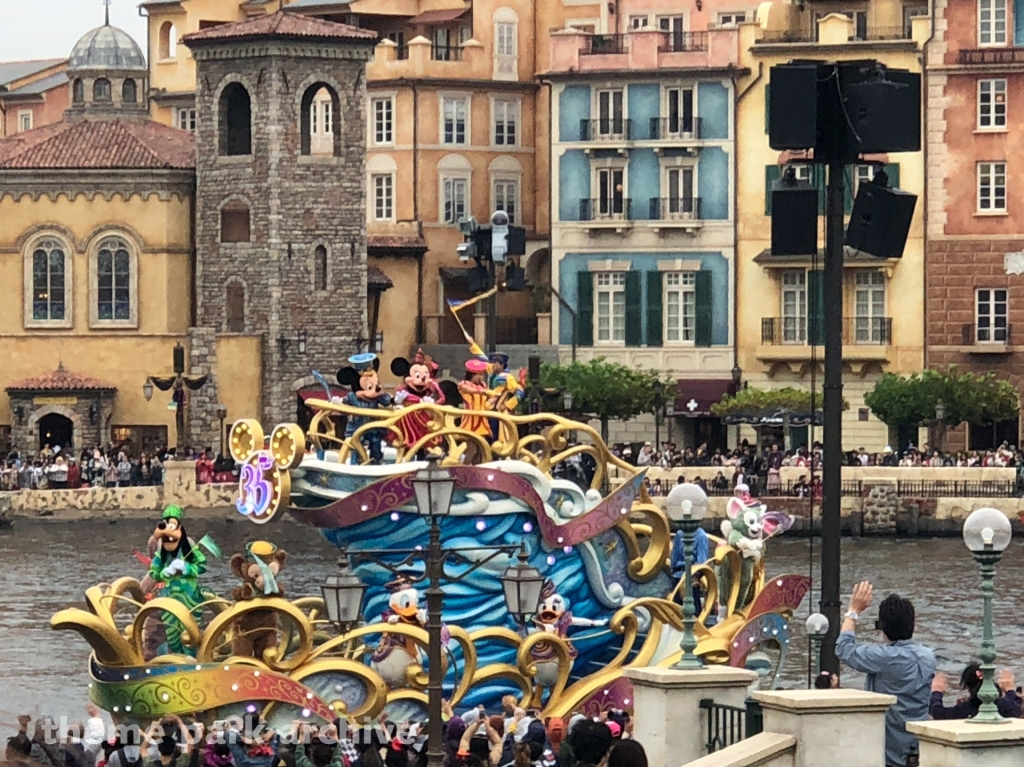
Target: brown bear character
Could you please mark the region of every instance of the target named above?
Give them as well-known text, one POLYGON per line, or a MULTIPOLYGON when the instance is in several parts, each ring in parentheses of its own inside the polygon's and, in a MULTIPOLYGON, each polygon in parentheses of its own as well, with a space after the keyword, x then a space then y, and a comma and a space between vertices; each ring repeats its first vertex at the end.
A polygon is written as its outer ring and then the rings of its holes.
MULTIPOLYGON (((232 596, 238 602, 258 598, 284 597, 284 592, 276 578, 286 562, 287 553, 268 542, 256 541, 246 546, 246 554, 234 554, 230 561, 231 572, 242 580, 242 585, 232 591, 232 596)), ((232 643, 232 654, 262 659, 264 651, 277 645, 278 616, 274 610, 259 610, 248 612, 235 622, 235 633, 232 643)))

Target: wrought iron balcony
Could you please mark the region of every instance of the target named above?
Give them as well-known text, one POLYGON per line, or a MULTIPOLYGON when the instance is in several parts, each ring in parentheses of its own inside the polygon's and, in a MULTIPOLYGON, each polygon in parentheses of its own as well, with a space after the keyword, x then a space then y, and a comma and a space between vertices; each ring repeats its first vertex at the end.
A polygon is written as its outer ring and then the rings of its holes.
POLYGON ((621 140, 631 140, 633 135, 631 119, 619 117, 606 117, 595 119, 581 119, 580 124, 580 141, 621 140))
POLYGON ((702 121, 700 117, 692 117, 678 116, 672 117, 650 118, 650 135, 652 139, 658 140, 675 139, 702 139, 702 121))
POLYGON ((702 200, 698 197, 670 197, 668 198, 651 198, 649 202, 649 219, 656 221, 702 221, 702 200))
POLYGON ((812 43, 817 41, 817 33, 814 31, 800 30, 766 30, 762 32, 761 37, 756 40, 757 44, 800 43, 812 43))
POLYGON ((632 199, 620 197, 610 198, 580 199, 580 221, 633 221, 632 206, 632 199))
POLYGON ((1024 47, 991 47, 993 48, 961 49, 958 54, 957 63, 961 65, 1020 64, 1024 64, 1024 47))
POLYGON ((438 45, 434 44, 431 49, 431 59, 437 61, 442 61, 461 62, 463 59, 463 47, 455 45, 438 45))
MULTIPOLYGON (((824 345, 824 333, 823 322, 813 318, 799 317, 782 317, 780 318, 762 318, 761 329, 761 344, 767 346, 794 345, 824 345)), ((892 343, 892 319, 888 317, 856 317, 843 319, 842 332, 842 341, 844 345, 887 346, 892 343)))
POLYGON ((580 55, 628 54, 628 36, 624 34, 592 34, 587 37, 585 44, 580 50, 580 55))
POLYGON ((667 43, 658 47, 659 53, 682 52, 699 52, 708 50, 708 33, 704 31, 691 32, 677 31, 668 31, 666 33, 667 43))
POLYGON ((852 40, 863 41, 888 41, 911 40, 911 32, 909 26, 898 25, 894 26, 866 27, 866 34, 854 34, 852 40))
POLYGON ((999 325, 984 324, 986 325, 964 324, 962 328, 961 345, 975 348, 971 349, 980 353, 1004 353, 1010 344, 1011 325, 1007 324, 999 325))

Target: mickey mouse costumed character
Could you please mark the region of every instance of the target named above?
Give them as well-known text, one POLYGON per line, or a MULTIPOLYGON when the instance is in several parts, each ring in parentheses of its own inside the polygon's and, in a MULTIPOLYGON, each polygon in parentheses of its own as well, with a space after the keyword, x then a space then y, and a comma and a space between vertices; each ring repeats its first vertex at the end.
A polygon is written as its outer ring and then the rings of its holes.
MULTIPOLYGON (((338 383, 352 390, 340 401, 349 406, 374 410, 390 406, 393 398, 382 389, 377 374, 380 364, 379 358, 374 353, 364 353, 352 356, 347 360, 352 366, 343 368, 337 374, 338 383)), ((370 429, 362 435, 362 439, 368 450, 371 460, 378 464, 383 462, 382 442, 385 432, 380 429, 370 429)), ((348 419, 344 437, 349 438, 370 419, 363 417, 353 416, 348 419)), ((356 460, 353 454, 352 461, 356 460)))
MULTIPOLYGON (((395 405, 436 404, 444 404, 446 400, 444 393, 434 377, 439 367, 419 349, 411 362, 403 358, 392 359, 390 368, 392 373, 404 379, 403 383, 398 387, 394 400, 395 405)), ((402 434, 402 442, 406 448, 410 448, 430 432, 431 413, 420 411, 404 415, 397 424, 402 434)))

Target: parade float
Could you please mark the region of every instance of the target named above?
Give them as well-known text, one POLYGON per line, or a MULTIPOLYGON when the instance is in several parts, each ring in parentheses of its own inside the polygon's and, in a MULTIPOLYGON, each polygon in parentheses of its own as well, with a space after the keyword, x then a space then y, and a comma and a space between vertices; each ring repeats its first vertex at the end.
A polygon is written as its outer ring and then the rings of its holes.
MULTIPOLYGON (((316 413, 307 432, 294 424, 277 425, 268 435, 257 421, 241 420, 231 429, 230 452, 242 466, 237 511, 253 523, 254 541, 230 559, 240 585, 229 598, 210 594, 198 584, 213 542, 188 539, 180 510, 165 513, 143 558, 150 568, 146 579, 127 577, 88 589, 85 609, 67 609, 53 616, 52 627, 76 631, 92 645, 90 698, 118 719, 150 719, 169 713, 215 719, 258 711, 273 724, 301 718, 362 720, 386 710, 392 720, 423 719, 427 705, 429 641, 424 606, 425 550, 433 532, 458 576, 443 580, 443 642, 439 674, 444 694, 456 709, 483 704, 493 711, 507 693, 553 717, 631 708, 632 689, 624 668, 673 665, 680 657, 682 580, 670 576, 671 518, 645 493, 644 472, 614 456, 592 427, 554 413, 515 414, 522 390, 500 357, 468 362, 465 382, 438 382, 429 359, 395 360, 391 369, 404 379, 393 396, 382 392, 373 355, 363 355, 336 376, 352 394, 307 401, 316 413), (297 597, 283 593, 286 555, 271 543, 274 523, 287 513, 343 550, 344 577, 322 595, 297 597), (518 563, 543 581, 537 608, 516 616, 510 611, 503 574, 518 563), (443 471, 454 483, 442 515, 426 514, 413 479, 423 470, 443 471), (323 598, 339 599, 338 582, 347 580, 361 606, 361 619, 341 621, 323 598), (587 488, 561 477, 559 467, 589 454, 597 468, 587 488)), ((737 497, 729 500, 727 537, 712 539, 710 560, 691 569, 706 599, 696 622, 697 655, 707 664, 757 667, 770 687, 786 656, 791 617, 810 585, 805 575, 765 578, 764 540, 787 527, 788 518, 770 514, 755 498, 737 497)))

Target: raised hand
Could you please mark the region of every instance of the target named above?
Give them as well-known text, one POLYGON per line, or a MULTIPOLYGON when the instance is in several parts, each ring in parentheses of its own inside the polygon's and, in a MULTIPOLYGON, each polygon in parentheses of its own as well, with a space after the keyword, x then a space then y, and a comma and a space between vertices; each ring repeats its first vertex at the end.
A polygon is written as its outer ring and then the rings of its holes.
POLYGON ((873 587, 870 582, 864 581, 855 585, 850 603, 850 609, 854 612, 860 613, 867 609, 871 604, 873 596, 873 587))

